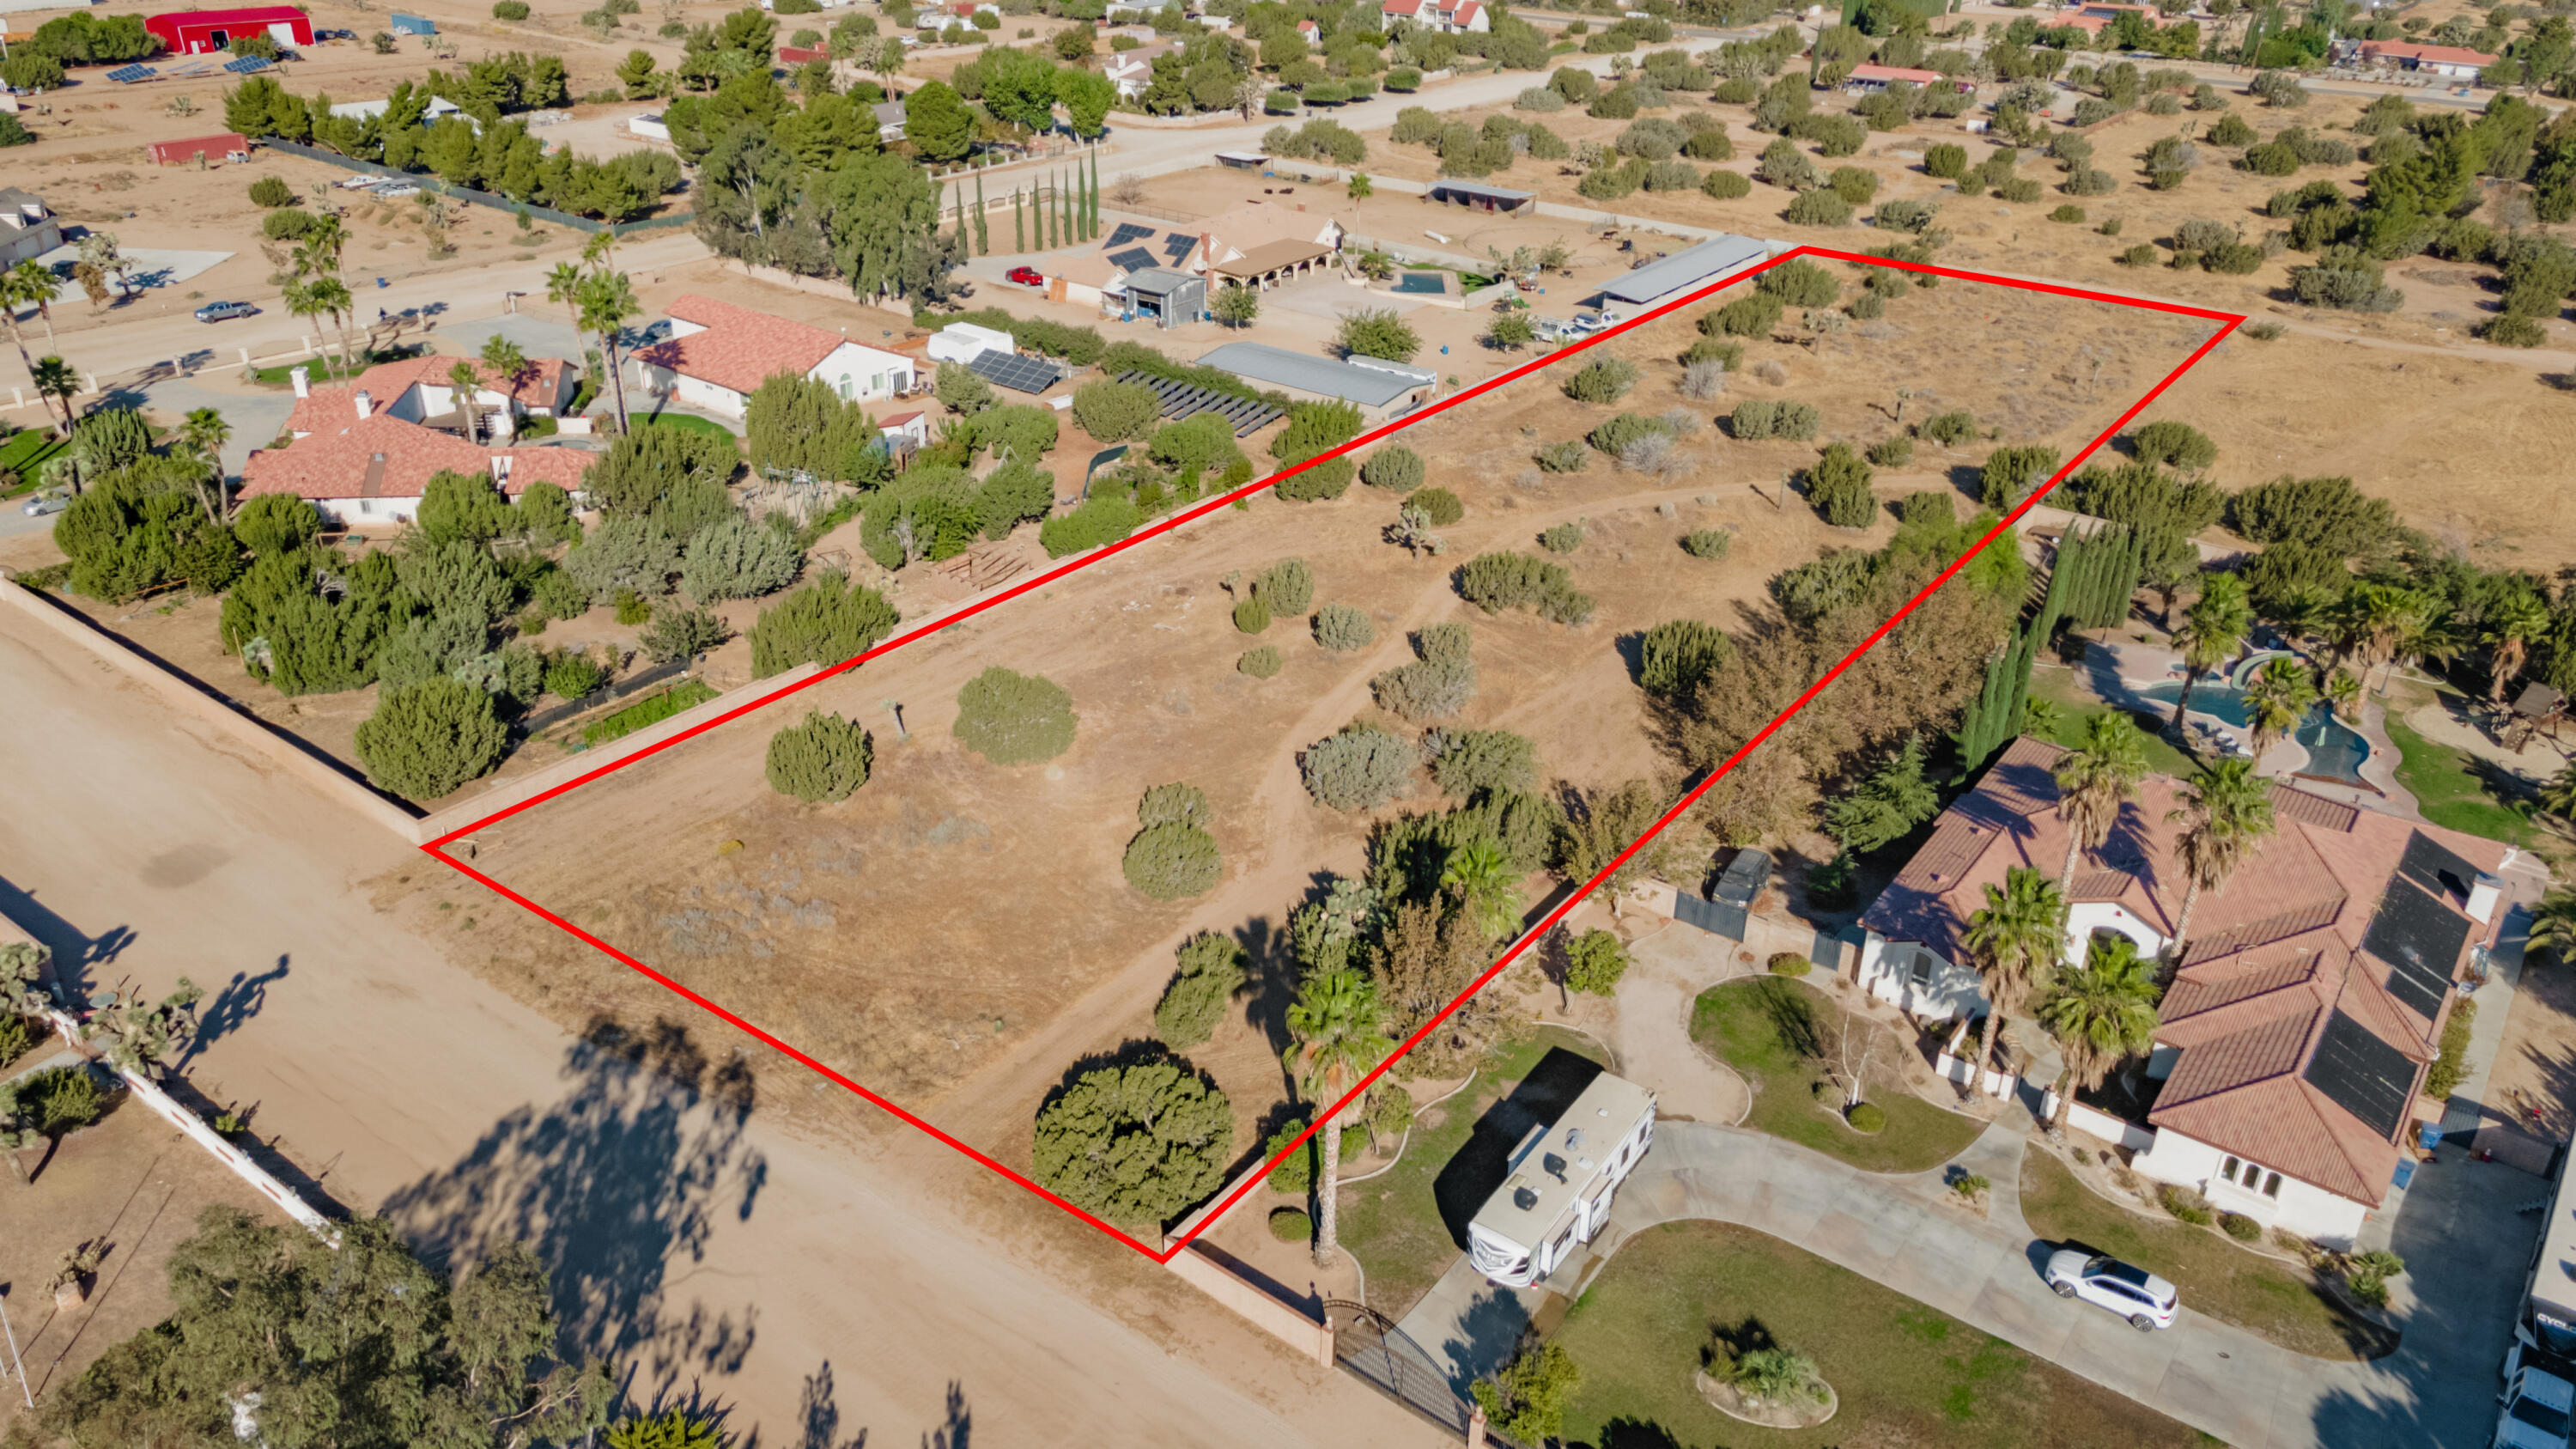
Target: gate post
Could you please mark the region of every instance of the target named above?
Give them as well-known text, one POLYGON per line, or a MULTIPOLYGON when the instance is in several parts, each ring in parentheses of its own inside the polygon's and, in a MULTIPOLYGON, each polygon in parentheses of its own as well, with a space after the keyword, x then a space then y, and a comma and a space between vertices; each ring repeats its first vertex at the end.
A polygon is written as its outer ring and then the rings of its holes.
POLYGON ((1485 1449, 1487 1419, 1482 1404, 1477 1404, 1472 1408, 1468 1421, 1465 1440, 1466 1449, 1485 1449))

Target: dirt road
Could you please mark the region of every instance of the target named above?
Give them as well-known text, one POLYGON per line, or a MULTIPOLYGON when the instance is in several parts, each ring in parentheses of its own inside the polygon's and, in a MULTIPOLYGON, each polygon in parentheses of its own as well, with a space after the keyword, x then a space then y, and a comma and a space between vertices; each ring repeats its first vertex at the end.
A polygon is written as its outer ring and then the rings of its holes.
POLYGON ((730 1042, 654 1037, 649 1022, 585 1045, 443 962, 435 949, 381 918, 351 883, 411 866, 404 848, 177 718, 106 667, 15 617, 0 619, 0 759, 13 807, 0 817, 0 908, 48 941, 94 987, 130 976, 153 991, 185 972, 207 988, 205 1041, 187 1076, 213 1099, 239 1104, 342 1204, 390 1213, 429 1251, 467 1257, 497 1233, 535 1242, 554 1268, 560 1314, 575 1345, 617 1357, 638 1399, 694 1391, 735 1406, 734 1427, 772 1442, 827 1446, 973 1429, 978 1446, 1113 1443, 1267 1445, 1435 1443, 1427 1428, 1352 1381, 1302 1363, 1141 1260, 909 1134, 879 1136, 798 1074, 760 1072, 752 1106, 717 1066, 730 1042))

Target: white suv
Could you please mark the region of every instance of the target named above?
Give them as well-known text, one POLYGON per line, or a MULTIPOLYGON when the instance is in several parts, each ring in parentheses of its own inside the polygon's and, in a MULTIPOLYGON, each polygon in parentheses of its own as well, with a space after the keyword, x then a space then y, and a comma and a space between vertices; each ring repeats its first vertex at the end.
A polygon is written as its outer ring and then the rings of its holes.
POLYGON ((2168 1281, 2119 1260, 2074 1248, 2058 1250, 2049 1260, 2043 1277, 2060 1298, 2080 1298, 2124 1316, 2140 1332, 2170 1327, 2178 1311, 2178 1289, 2168 1281))

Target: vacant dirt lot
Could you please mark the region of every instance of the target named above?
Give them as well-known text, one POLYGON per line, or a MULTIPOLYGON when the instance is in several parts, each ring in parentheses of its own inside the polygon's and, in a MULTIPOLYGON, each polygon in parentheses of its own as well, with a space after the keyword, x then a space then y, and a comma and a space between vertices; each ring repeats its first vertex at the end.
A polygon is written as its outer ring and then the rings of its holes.
MULTIPOLYGON (((1645 377, 1619 406, 1650 413, 1686 406, 1696 426, 1671 474, 1647 478, 1597 461, 1581 474, 1540 475, 1528 462, 1535 445, 1582 434, 1612 410, 1574 403, 1537 378, 1433 417, 1403 436, 1468 508, 1444 559, 1413 559, 1381 539, 1395 502, 1364 485, 1336 502, 1295 506, 1266 495, 1091 567, 1041 593, 952 629, 478 835, 473 863, 573 922, 976 1144, 1019 1157, 1031 1112, 1072 1060, 1144 1032, 1179 940, 1208 929, 1262 942, 1325 872, 1357 871, 1370 819, 1320 810, 1301 789, 1299 752, 1373 708, 1370 676, 1408 659, 1407 631, 1454 617, 1472 624, 1481 686, 1457 727, 1508 727, 1537 741, 1542 777, 1596 790, 1659 771, 1620 639, 1679 615, 1735 626, 1766 611, 1765 583, 1778 569, 1886 532, 1828 530, 1778 481, 1814 458, 1813 444, 1736 444, 1704 421, 1737 398, 1686 404, 1674 389, 1693 322, 1677 317, 1608 345, 1640 362, 1645 377), (1044 766, 995 768, 951 741, 958 688, 991 664, 1044 674, 1069 689, 1082 722, 1071 752, 1044 766), (1143 789, 1179 778, 1208 791, 1227 868, 1219 885, 1192 903, 1155 904, 1126 887, 1118 866, 1143 789), (1473 612, 1453 592, 1454 565, 1562 522, 1582 522, 1586 541, 1564 561, 1600 609, 1583 628, 1473 612), (760 774, 768 735, 812 707, 861 719, 877 736, 876 778, 846 804, 811 810, 771 793, 760 774), (1257 641, 1235 631, 1224 581, 1295 554, 1314 569, 1317 601, 1356 604, 1377 622, 1373 646, 1336 656, 1284 622, 1257 641), (1732 527, 1732 555, 1710 564, 1676 547, 1685 531, 1732 527), (1255 642, 1278 645, 1287 667, 1265 682, 1235 672, 1236 656, 1255 642)), ((1900 298, 1883 322, 1817 346, 1759 342, 1747 357, 1786 369, 1780 385, 1742 379, 1737 395, 1799 397, 1823 409, 1826 436, 1868 441, 1895 431, 1896 388, 1913 387, 1908 418, 1964 407, 2008 440, 2079 446, 2204 335, 2206 325, 1955 282, 1900 298)), ((588 949, 461 881, 427 873, 384 883, 387 901, 441 926, 454 954, 567 1017, 652 997, 650 984, 599 969, 588 949)), ((1194 1056, 1228 1087, 1247 1125, 1281 1097, 1276 1050, 1247 1019, 1194 1056)), ((1889 488, 1941 487, 1983 447, 1926 451, 1889 488)), ((1434 804, 1428 783, 1389 811, 1434 804)))

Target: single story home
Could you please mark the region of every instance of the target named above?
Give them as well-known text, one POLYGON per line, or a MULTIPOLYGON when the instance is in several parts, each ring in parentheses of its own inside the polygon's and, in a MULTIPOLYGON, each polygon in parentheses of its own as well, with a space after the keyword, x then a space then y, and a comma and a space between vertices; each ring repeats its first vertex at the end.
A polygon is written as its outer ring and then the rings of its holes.
POLYGON ((1633 270, 1604 284, 1592 300, 1606 319, 1614 322, 1651 311, 1656 307, 1681 298, 1769 259, 1771 249, 1765 242, 1745 237, 1719 236, 1633 270))
POLYGON ((844 334, 688 293, 667 307, 673 335, 634 352, 638 386, 649 394, 666 395, 722 416, 740 418, 746 413, 749 395, 767 378, 783 373, 822 380, 845 401, 868 402, 889 399, 911 390, 914 373, 910 357, 850 341, 844 334))
MULTIPOLYGON (((2203 1193, 2216 1208, 2345 1249, 2397 1183, 2408 1138, 2441 1108, 2420 1094, 2463 980, 2479 972, 2506 919, 2500 872, 2517 857, 2513 847, 2365 810, 2275 782, 2270 794, 2275 823, 2222 886, 2198 897, 2138 1084, 2152 1098, 2141 1122, 2104 1118, 2132 1150, 2131 1171, 2203 1193)), ((1982 1015, 1986 1000, 1964 936, 1986 892, 2019 866, 2059 876, 2069 843, 2053 772, 2065 750, 2028 737, 2009 745, 1975 788, 1942 813, 1931 836, 1864 915, 1858 984, 1919 1019, 1982 1015)), ((2149 960, 2172 949, 2185 887, 2178 809, 2185 782, 2149 775, 2122 811, 2108 845, 2081 855, 2069 891, 2064 954, 2081 960, 2096 936, 2124 936, 2149 960)))
MULTIPOLYGON (((330 114, 337 117, 365 120, 383 115, 390 106, 389 98, 364 101, 338 102, 329 107, 330 114)), ((441 97, 431 97, 421 118, 424 126, 451 115, 461 116, 470 124, 479 124, 456 103, 441 97)))
POLYGON ((313 45, 314 37, 310 19, 302 10, 289 6, 260 6, 212 10, 191 10, 148 16, 142 21, 147 32, 158 38, 171 55, 193 55, 224 52, 233 41, 252 35, 266 34, 282 47, 291 48, 313 45))
POLYGON ((965 364, 987 353, 1013 354, 1016 350, 1016 340, 1010 332, 971 323, 959 322, 948 324, 929 337, 926 351, 930 361, 965 364))
POLYGON ((1114 52, 1101 63, 1101 74, 1113 83, 1122 99, 1133 100, 1142 95, 1150 84, 1154 59, 1180 49, 1176 42, 1160 40, 1131 49, 1114 52))
POLYGON ((870 109, 878 128, 880 142, 889 143, 905 139, 907 118, 904 102, 898 99, 873 104, 870 109))
POLYGON ((1370 426, 1407 412, 1429 398, 1438 387, 1438 374, 1431 370, 1374 358, 1356 357, 1340 360, 1300 353, 1262 343, 1232 341, 1198 358, 1198 365, 1216 367, 1300 401, 1350 402, 1357 405, 1370 426))
POLYGON ((1937 71, 1918 68, 1885 66, 1872 63, 1856 65, 1845 81, 1845 89, 1856 91, 1882 91, 1892 84, 1904 83, 1927 88, 1947 86, 1962 92, 1973 91, 1974 83, 1970 81, 1955 81, 1937 71))
POLYGON ((60 222, 40 196, 16 187, 0 187, 0 269, 7 269, 63 245, 60 222))
POLYGON ((1428 30, 1445 33, 1490 32, 1491 17, 1479 0, 1381 0, 1381 15, 1387 22, 1406 21, 1428 30))
POLYGON ((1105 10, 1105 17, 1113 20, 1122 15, 1139 16, 1150 16, 1166 10, 1179 11, 1182 7, 1182 0, 1108 0, 1105 10))
POLYGON ((536 481, 548 481, 574 492, 595 453, 561 447, 508 445, 519 417, 553 415, 569 405, 580 378, 577 364, 558 359, 533 359, 526 373, 514 381, 473 362, 482 380, 470 399, 476 419, 470 438, 450 373, 460 358, 427 355, 368 369, 351 382, 315 389, 305 368, 295 370, 297 401, 285 427, 290 446, 252 451, 243 468, 242 499, 278 493, 303 498, 339 527, 392 527, 414 519, 430 479, 441 471, 488 475, 503 492, 514 496, 536 481))
POLYGON ((2358 64, 2423 72, 2448 78, 2473 79, 2498 61, 2499 57, 2465 48, 2392 41, 2363 41, 2353 50, 2358 64))
POLYGON ((1332 216, 1268 202, 1251 201, 1198 223, 1202 245, 1191 269, 1240 282, 1257 282, 1308 269, 1338 254, 1346 229, 1332 216))

